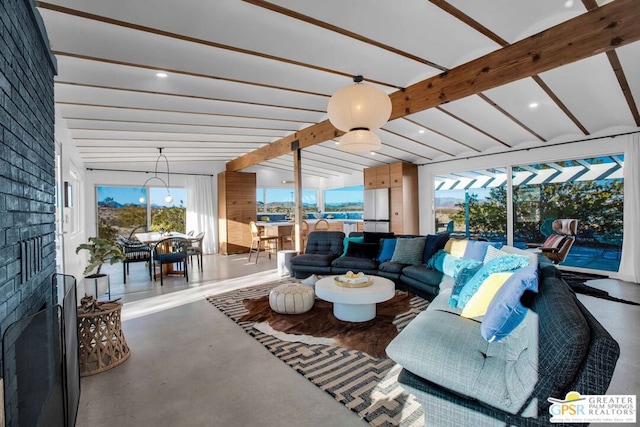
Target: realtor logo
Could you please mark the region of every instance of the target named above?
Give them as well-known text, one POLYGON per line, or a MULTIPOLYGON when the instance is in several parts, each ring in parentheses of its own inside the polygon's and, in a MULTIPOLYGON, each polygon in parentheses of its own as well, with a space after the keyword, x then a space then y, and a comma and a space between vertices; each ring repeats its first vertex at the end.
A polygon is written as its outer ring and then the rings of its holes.
POLYGON ((636 423, 636 395, 582 395, 575 391, 568 392, 564 399, 560 399, 549 397, 547 401, 553 404, 549 407, 549 412, 552 416, 550 420, 553 423, 564 423, 568 422, 587 423, 636 423))

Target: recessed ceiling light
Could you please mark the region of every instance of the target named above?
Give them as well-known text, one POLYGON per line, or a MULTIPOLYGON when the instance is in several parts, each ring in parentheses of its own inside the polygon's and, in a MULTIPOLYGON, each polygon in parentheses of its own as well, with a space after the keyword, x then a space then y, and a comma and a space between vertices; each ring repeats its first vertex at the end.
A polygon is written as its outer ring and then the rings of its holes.
POLYGON ((335 145, 340 145, 340 142, 339 141, 335 141, 335 145))
POLYGON ((161 71, 156 73, 156 76, 160 78, 164 78, 168 77, 168 74, 165 72, 164 72, 161 71))
POLYGON ((571 8, 573 6, 574 2, 574 0, 566 0, 564 4, 565 7, 567 8, 571 8))
POLYGON ((532 109, 534 109, 538 107, 540 105, 536 102, 533 102, 529 104, 529 108, 532 109))
POLYGON ((377 155, 376 154, 376 152, 372 151, 369 153, 373 156, 377 155))
POLYGON ((424 129, 420 129, 418 132, 421 134, 424 134, 426 131, 424 129))

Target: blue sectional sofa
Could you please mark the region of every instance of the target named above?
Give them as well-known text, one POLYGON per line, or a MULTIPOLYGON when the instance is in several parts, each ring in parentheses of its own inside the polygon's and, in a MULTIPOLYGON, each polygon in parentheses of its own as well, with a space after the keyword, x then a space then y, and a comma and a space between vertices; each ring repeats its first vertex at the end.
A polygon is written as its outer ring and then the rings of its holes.
POLYGON ((348 270, 380 275, 393 279, 397 287, 432 300, 427 309, 410 322, 387 347, 387 355, 403 367, 398 379, 402 386, 417 397, 425 412, 425 425, 441 426, 458 425, 489 426, 548 426, 551 422, 549 398, 563 400, 571 390, 584 395, 605 394, 612 377, 620 352, 618 344, 577 299, 574 293, 562 279, 560 271, 545 257, 507 246, 498 248, 489 243, 460 239, 449 239, 447 235, 403 236, 352 234, 346 240, 341 232, 310 233, 308 253, 293 258, 291 269, 295 277, 303 278, 313 274, 340 274, 348 270))
POLYGON ((448 240, 448 234, 422 236, 410 235, 395 235, 391 233, 382 233, 352 232, 347 238, 342 232, 311 232, 308 237, 306 252, 291 259, 291 272, 294 277, 303 279, 313 274, 320 275, 341 274, 351 271, 380 276, 393 280, 398 289, 405 290, 431 300, 437 295, 440 283, 444 275, 436 270, 425 267, 425 263, 439 250, 443 248, 448 240), (419 253, 412 259, 392 258, 399 238, 405 242, 416 238, 422 242, 419 246, 419 253), (391 245, 393 250, 385 251, 391 245))
POLYGON ((541 258, 536 266, 537 274, 535 286, 513 286, 512 307, 503 301, 492 300, 485 315, 475 318, 464 317, 461 310, 450 306, 452 288, 445 282, 441 291, 424 312, 418 315, 387 347, 387 355, 403 367, 398 380, 405 389, 417 397, 425 411, 425 425, 522 426, 549 426, 551 422, 549 398, 563 400, 569 391, 576 391, 583 395, 605 394, 612 377, 619 354, 619 345, 577 299, 555 266, 541 258), (511 324, 496 340, 487 330, 494 330, 484 324, 494 318, 495 310, 503 310, 502 324, 511 324))

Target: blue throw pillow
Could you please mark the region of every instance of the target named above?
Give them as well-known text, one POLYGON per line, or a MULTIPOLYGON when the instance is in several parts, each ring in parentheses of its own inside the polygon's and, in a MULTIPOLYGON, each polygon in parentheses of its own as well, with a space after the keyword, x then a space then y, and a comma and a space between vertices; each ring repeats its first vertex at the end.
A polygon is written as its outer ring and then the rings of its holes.
POLYGON ((479 288, 487 277, 494 273, 512 271, 527 266, 529 263, 529 259, 527 256, 519 255, 509 255, 494 259, 483 265, 483 266, 463 288, 460 292, 458 299, 457 306, 459 308, 464 308, 467 303, 479 288))
POLYGON ((519 270, 512 275, 498 291, 489 305, 486 313, 481 325, 481 334, 483 338, 489 342, 500 341, 515 329, 522 321, 526 315, 528 309, 522 304, 521 299, 526 291, 538 292, 538 285, 537 264, 534 263, 519 270))
POLYGON ((487 250, 488 242, 482 241, 469 240, 464 253, 463 258, 467 258, 476 260, 481 262, 484 260, 487 250))
POLYGON ((380 263, 389 261, 392 257, 396 246, 396 238, 384 238, 380 240, 380 252, 377 259, 380 263))
POLYGON ((423 258, 422 262, 426 264, 433 256, 438 250, 443 249, 445 245, 449 238, 448 232, 443 234, 433 235, 427 235, 426 238, 425 247, 423 253, 423 258))
POLYGON ((458 299, 460 292, 470 279, 481 269, 483 265, 481 262, 477 264, 469 267, 464 267, 460 270, 455 278, 454 284, 450 298, 448 302, 450 306, 455 308, 457 305, 458 299))
POLYGON ((360 236, 358 237, 345 237, 343 241, 343 251, 342 256, 346 256, 348 248, 349 242, 364 243, 364 237, 360 236))

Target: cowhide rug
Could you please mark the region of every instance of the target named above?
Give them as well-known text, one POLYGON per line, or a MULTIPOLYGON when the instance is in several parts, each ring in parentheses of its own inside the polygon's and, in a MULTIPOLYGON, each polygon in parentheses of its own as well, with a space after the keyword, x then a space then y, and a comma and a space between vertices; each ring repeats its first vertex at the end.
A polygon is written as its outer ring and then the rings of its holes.
MULTIPOLYGON (((332 303, 320 300, 316 300, 311 310, 303 314, 279 314, 270 309, 268 295, 254 299, 244 299, 243 303, 248 312, 240 318, 239 322, 249 321, 256 322, 255 327, 263 332, 268 333, 270 328, 259 327, 261 323, 267 323, 271 329, 279 332, 301 336, 304 335, 316 337, 333 339, 338 345, 365 352, 374 357, 379 358, 386 357, 385 348, 398 333, 398 328, 393 322, 397 315, 407 312, 412 308, 410 304, 411 296, 404 292, 399 292, 391 300, 377 304, 377 311, 376 316, 373 320, 358 323, 341 321, 334 317, 332 303)), ((283 337, 273 334, 279 338, 283 337)))

